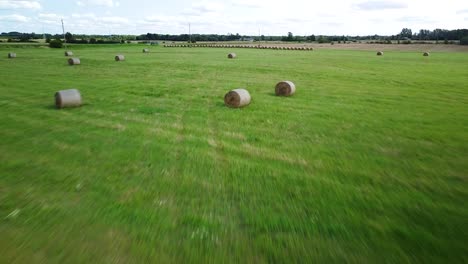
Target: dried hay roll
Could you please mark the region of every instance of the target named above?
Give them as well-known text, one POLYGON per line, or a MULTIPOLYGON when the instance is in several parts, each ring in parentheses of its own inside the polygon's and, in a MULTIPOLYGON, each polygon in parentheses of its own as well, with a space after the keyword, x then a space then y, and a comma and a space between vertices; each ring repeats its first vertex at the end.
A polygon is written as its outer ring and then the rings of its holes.
POLYGON ((73 56, 73 52, 71 51, 65 51, 64 55, 68 57, 69 56, 73 56))
POLYGON ((427 52, 425 52, 424 51, 423 56, 428 57, 426 56, 430 56, 431 55, 427 52))
POLYGON ((16 53, 8 53, 8 58, 16 58, 16 53))
POLYGON ((66 90, 62 90, 55 93, 55 104, 57 108, 73 107, 77 107, 82 105, 82 100, 80 92, 76 89, 70 89, 66 90))
POLYGON ((275 94, 278 96, 290 96, 294 94, 296 90, 295 84, 290 81, 282 81, 278 83, 275 88, 275 94))
POLYGON ((80 65, 81 63, 79 58, 69 58, 68 60, 68 64, 71 65, 80 65))
POLYGON ((115 57, 115 61, 124 61, 125 59, 124 55, 116 55, 115 57))
POLYGON ((144 53, 149 53, 149 49, 145 48, 141 51, 144 53))
POLYGON ((249 93, 246 89, 238 88, 240 89, 235 89, 230 91, 225 95, 224 100, 226 106, 233 108, 239 108, 247 105, 250 104, 251 98, 250 94, 249 93))
POLYGON ((229 59, 233 59, 237 57, 238 56, 234 53, 229 53, 228 56, 229 59))
POLYGON ((378 51, 380 52, 377 52, 377 56, 383 56, 383 52, 382 51, 378 51))

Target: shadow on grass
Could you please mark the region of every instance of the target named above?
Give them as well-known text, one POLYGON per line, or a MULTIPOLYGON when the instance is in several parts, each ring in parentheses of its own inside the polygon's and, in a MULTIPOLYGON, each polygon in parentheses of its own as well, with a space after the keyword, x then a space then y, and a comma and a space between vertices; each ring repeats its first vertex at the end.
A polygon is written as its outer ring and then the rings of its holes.
POLYGON ((57 108, 56 105, 52 104, 46 106, 42 106, 43 109, 50 110, 54 110, 71 109, 75 108, 88 107, 92 105, 89 103, 85 103, 80 106, 78 107, 69 107, 61 108, 57 108))

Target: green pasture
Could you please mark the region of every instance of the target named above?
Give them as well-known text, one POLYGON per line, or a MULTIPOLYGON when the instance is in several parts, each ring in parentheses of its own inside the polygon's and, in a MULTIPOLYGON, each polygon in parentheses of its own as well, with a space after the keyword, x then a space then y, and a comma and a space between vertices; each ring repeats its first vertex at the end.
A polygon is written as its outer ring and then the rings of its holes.
POLYGON ((379 58, 374 51, 342 51, 330 50, 300 51, 206 48, 171 48, 137 45, 69 46, 82 63, 78 66, 68 66, 64 51, 45 47, 0 45, 0 263, 414 263, 468 263, 468 53, 443 52, 424 57, 421 52, 387 52, 379 58), (54 106, 54 92, 71 88, 80 89, 85 104, 80 108, 57 110, 54 106), (223 95, 234 88, 246 88, 252 96, 252 104, 242 109, 224 107, 223 95), (274 96, 274 85, 281 80, 294 81, 297 93, 289 98, 274 96), (113 61, 116 54, 125 54, 124 62, 113 61), (7 59, 8 52, 17 52, 17 59, 7 59), (226 59, 229 52, 236 52, 237 59, 226 59), (141 53, 146 46, 150 54, 141 53))

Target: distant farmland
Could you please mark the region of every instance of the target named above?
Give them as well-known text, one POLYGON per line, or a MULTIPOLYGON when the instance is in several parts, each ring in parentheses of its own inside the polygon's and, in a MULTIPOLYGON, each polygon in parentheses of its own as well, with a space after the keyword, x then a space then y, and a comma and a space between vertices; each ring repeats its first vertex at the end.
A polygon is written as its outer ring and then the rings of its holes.
POLYGON ((69 67, 63 49, 0 45, 0 263, 169 263, 173 262, 298 263, 466 263, 468 259, 467 241, 468 197, 468 53, 461 47, 450 50, 441 45, 432 50, 417 45, 395 46, 416 48, 402 51, 376 47, 354 50, 335 44, 331 49, 318 46, 312 51, 261 50, 253 49, 169 48, 138 45, 90 45, 69 47, 82 64, 69 67), (58 110, 54 107, 54 92, 71 88, 79 89, 84 103, 83 107, 58 110), (252 98, 251 105, 241 109, 226 108, 223 95, 234 88, 247 88, 252 98), (297 89, 293 97, 275 97, 274 84, 284 80, 294 81, 297 89), (115 62, 116 54, 125 54, 125 61, 115 62), (229 52, 237 53, 237 59, 226 59, 229 52), (8 52, 16 52, 17 58, 7 59, 8 52), (384 56, 376 56, 377 50, 384 50, 384 56), (430 57, 422 57, 425 51, 431 52, 430 57))

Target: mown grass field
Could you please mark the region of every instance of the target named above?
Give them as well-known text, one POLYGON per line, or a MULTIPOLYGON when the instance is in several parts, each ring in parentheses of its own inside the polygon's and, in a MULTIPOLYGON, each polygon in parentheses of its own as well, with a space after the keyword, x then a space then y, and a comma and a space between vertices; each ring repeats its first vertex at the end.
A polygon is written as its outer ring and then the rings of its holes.
POLYGON ((388 52, 378 58, 373 51, 317 50, 312 52, 241 49, 177 48, 150 47, 151 54, 143 54, 139 45, 75 46, 71 48, 83 65, 68 66, 62 50, 0 46, 0 263, 276 263, 466 263, 468 259, 468 53, 440 52, 424 58, 421 52, 388 52), (58 110, 54 107, 54 92, 74 87, 81 91, 85 105, 81 108, 58 110), (226 92, 239 87, 246 87, 252 95, 252 105, 242 109, 230 109, 224 106, 223 97, 226 92), (292 98, 274 97, 274 85, 280 80, 292 80, 298 90, 292 98), (126 62, 114 62, 115 54, 125 54, 126 62), (228 52, 237 52, 238 59, 227 60, 228 52), (16 59, 5 58, 9 51, 18 53, 16 59))

